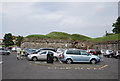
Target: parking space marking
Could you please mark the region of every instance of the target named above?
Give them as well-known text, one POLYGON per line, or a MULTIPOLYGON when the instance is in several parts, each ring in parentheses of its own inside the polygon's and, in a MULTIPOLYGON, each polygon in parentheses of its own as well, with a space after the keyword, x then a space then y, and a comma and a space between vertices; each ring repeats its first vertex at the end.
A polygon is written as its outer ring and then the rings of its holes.
POLYGON ((4 63, 2 62, 4 61, 0 61, 0 64, 4 63))
POLYGON ((109 66, 107 64, 99 65, 92 65, 78 64, 70 64, 72 65, 66 64, 54 64, 56 63, 51 64, 47 64, 47 62, 31 62, 28 64, 34 65, 47 66, 47 69, 51 69, 55 70, 53 69, 58 70, 103 70, 107 67, 109 66))
POLYGON ((64 66, 58 67, 48 67, 48 69, 53 69, 60 70, 58 69, 63 70, 70 70, 71 69, 78 70, 82 69, 80 70, 86 70, 84 69, 89 70, 103 70, 107 67, 109 66, 107 65, 102 65, 104 66, 96 67, 62 67, 64 66))

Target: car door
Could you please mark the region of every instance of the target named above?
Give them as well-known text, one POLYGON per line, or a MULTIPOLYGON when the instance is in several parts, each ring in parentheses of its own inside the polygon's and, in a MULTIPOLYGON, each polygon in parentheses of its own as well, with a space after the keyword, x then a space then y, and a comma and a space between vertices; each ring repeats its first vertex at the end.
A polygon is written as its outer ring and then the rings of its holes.
POLYGON ((43 52, 39 52, 38 59, 41 60, 46 60, 47 58, 47 51, 41 51, 43 52))
POLYGON ((91 58, 90 54, 84 51, 81 51, 80 63, 81 62, 89 62, 90 58, 91 58))

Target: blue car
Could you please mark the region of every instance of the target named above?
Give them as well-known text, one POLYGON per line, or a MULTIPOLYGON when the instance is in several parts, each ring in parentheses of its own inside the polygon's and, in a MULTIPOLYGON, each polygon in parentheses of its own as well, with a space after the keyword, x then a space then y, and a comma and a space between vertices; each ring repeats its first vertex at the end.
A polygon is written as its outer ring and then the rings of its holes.
POLYGON ((85 62, 93 64, 95 64, 101 61, 101 60, 98 56, 90 54, 85 50, 81 50, 75 49, 76 50, 71 50, 67 49, 69 50, 65 50, 62 55, 61 61, 66 62, 68 64, 70 64, 74 62, 81 62, 85 63, 85 62))

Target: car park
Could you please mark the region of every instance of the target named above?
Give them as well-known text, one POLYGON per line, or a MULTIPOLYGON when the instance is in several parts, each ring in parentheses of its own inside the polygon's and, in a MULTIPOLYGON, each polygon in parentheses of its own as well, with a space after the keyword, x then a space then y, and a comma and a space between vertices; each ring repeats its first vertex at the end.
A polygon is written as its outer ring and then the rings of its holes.
POLYGON ((34 60, 32 61, 43 60, 47 60, 47 54, 53 54, 53 60, 56 61, 57 56, 59 56, 57 53, 49 50, 41 50, 40 52, 33 54, 31 54, 27 56, 28 60, 34 60))
POLYGON ((0 48, 0 54, 3 55, 8 55, 12 53, 7 49, 5 48, 0 48))
POLYGON ((84 62, 89 63, 95 64, 101 61, 101 60, 98 56, 94 55, 93 55, 89 53, 85 50, 70 50, 68 49, 67 51, 66 49, 62 55, 62 57, 61 61, 66 62, 68 64, 70 64, 74 62, 81 62, 86 63, 84 62))

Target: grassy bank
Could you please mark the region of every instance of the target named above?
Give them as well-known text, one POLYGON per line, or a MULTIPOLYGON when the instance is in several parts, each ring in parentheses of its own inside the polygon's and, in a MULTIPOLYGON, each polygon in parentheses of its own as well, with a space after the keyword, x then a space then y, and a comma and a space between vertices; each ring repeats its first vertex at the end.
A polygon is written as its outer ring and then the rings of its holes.
POLYGON ((103 36, 105 37, 92 38, 88 40, 94 42, 99 42, 112 41, 120 40, 120 34, 114 34, 113 35, 103 36))
POLYGON ((31 35, 29 35, 25 38, 29 38, 42 39, 59 39, 72 40, 86 41, 99 42, 111 41, 120 40, 120 36, 119 38, 120 34, 112 34, 107 36, 95 38, 91 38, 83 35, 77 34, 70 34, 62 32, 52 32, 46 35, 41 35, 37 34, 31 35))
POLYGON ((52 32, 46 35, 42 35, 36 34, 32 35, 29 35, 25 38, 32 38, 45 39, 50 39, 48 38, 55 39, 61 39, 74 40, 82 40, 80 41, 85 40, 91 39, 91 38, 83 35, 77 34, 70 34, 62 32, 52 32))

